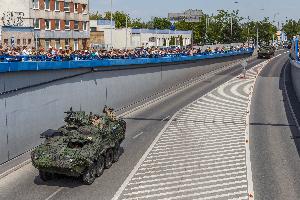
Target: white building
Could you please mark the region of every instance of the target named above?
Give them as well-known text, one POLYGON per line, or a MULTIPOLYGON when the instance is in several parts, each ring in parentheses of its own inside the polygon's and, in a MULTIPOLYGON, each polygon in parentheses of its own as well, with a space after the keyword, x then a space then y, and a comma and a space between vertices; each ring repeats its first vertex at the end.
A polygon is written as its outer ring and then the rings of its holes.
MULTIPOLYGON (((112 47, 117 49, 132 48, 140 47, 163 46, 170 46, 171 42, 174 45, 179 45, 186 46, 192 44, 192 31, 178 31, 166 30, 144 29, 136 29, 130 28, 116 29, 114 21, 112 28, 109 20, 91 20, 90 23, 91 28, 91 32, 96 31, 104 32, 104 38, 103 43, 106 48, 112 47)), ((91 41, 92 46, 93 42, 91 41)))
POLYGON ((0 44, 8 47, 15 47, 25 45, 32 46, 34 42, 33 25, 33 21, 30 17, 30 0, 9 0, 11 1, 4 0, 0 0, 0 44))
POLYGON ((277 33, 276 34, 278 43, 288 42, 286 41, 288 41, 286 33, 282 31, 277 31, 277 33))
POLYGON ((33 34, 35 38, 35 46, 39 46, 47 48, 51 46, 58 48, 60 47, 78 49, 86 48, 88 45, 88 40, 90 36, 89 27, 89 0, 0 0, 0 26, 2 26, 2 43, 10 45, 15 41, 17 46, 28 46, 33 45, 33 34))

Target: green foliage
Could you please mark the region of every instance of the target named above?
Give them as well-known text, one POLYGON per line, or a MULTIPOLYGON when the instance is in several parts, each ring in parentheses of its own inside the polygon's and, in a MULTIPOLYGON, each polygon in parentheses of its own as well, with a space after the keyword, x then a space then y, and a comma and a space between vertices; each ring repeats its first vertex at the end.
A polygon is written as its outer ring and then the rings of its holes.
MULTIPOLYGON (((168 20, 170 19, 164 18, 155 17, 151 22, 150 20, 150 26, 153 25, 153 29, 170 29, 171 25, 172 25, 170 21, 168 20)), ((152 28, 151 26, 150 28, 152 28)))
POLYGON ((287 35, 288 39, 292 39, 294 35, 295 36, 300 34, 300 19, 298 22, 294 20, 290 20, 292 19, 288 20, 287 20, 285 24, 283 26, 283 30, 287 35))
MULTIPOLYGON (((259 42, 270 42, 278 29, 270 22, 269 18, 266 18, 260 21, 249 21, 245 22, 243 18, 239 16, 239 10, 230 12, 225 10, 219 10, 217 14, 212 16, 206 15, 202 16, 199 22, 190 23, 192 22, 179 21, 175 23, 176 30, 193 30, 193 40, 195 44, 222 43, 226 43, 245 42, 249 40, 256 41, 257 29, 259 33, 259 42)), ((118 12, 113 13, 113 18, 116 22, 116 28, 122 28, 126 27, 126 19, 127 17, 128 27, 137 28, 162 29, 170 29, 172 23, 166 18, 154 17, 151 21, 145 22, 138 18, 134 19, 124 12, 116 11, 118 12)), ((287 33, 289 38, 290 38, 300 32, 300 22, 290 20, 285 24, 283 29, 287 33)), ((98 12, 90 16, 91 19, 106 19, 110 20, 110 12, 106 12, 102 17, 98 12)), ((175 38, 171 38, 171 44, 175 43, 175 38)))
POLYGON ((257 36, 257 32, 258 32, 259 38, 259 43, 269 43, 273 38, 273 36, 275 36, 277 29, 269 20, 269 18, 266 18, 261 21, 250 21, 246 23, 242 24, 242 37, 245 41, 248 38, 253 41, 256 41, 257 36))
POLYGON ((175 45, 175 38, 176 37, 172 36, 171 37, 169 44, 170 45, 175 45))
POLYGON ((102 15, 97 11, 96 13, 91 13, 89 17, 90 20, 98 20, 102 19, 102 15))
POLYGON ((137 19, 132 19, 129 25, 129 27, 136 28, 148 28, 147 24, 140 19, 141 18, 135 18, 137 19))
MULTIPOLYGON (((116 28, 122 28, 126 27, 126 17, 127 19, 127 23, 130 24, 130 16, 122 11, 120 12, 121 11, 116 11, 116 12, 112 14, 113 19, 115 22, 116 28)), ((104 19, 109 20, 111 19, 111 12, 105 12, 104 15, 104 19)))

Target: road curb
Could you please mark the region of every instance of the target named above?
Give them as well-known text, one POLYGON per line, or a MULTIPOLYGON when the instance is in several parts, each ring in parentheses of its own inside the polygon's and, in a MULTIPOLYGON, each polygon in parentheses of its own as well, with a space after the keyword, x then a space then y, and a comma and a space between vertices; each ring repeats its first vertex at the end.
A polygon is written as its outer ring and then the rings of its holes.
POLYGON ((6 171, 0 174, 0 179, 1 179, 12 173, 25 166, 29 164, 30 162, 31 164, 31 160, 29 159, 21 163, 6 171))

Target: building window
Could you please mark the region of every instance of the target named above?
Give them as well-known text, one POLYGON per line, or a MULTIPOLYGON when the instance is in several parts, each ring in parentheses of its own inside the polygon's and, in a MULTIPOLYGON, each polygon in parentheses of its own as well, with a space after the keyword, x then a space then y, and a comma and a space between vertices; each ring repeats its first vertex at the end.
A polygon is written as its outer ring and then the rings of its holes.
POLYGON ((79 30, 79 25, 78 21, 74 21, 74 30, 79 30))
POLYGON ((70 22, 71 21, 67 20, 65 22, 65 30, 70 30, 70 22))
POLYGON ((50 40, 49 39, 45 39, 45 46, 46 50, 48 50, 50 46, 50 40))
POLYGON ((32 0, 33 5, 33 9, 39 9, 39 0, 32 0))
POLYGON ((27 45, 27 40, 25 39, 23 39, 23 45, 27 45))
POLYGON ((50 20, 46 19, 45 20, 45 30, 50 30, 51 26, 50 28, 50 20))
POLYGON ((32 40, 30 39, 28 39, 28 45, 31 45, 32 40))
POLYGON ((65 48, 68 49, 69 49, 70 43, 70 39, 65 39, 65 48))
POLYGON ((83 14, 87 14, 87 5, 86 4, 82 4, 82 10, 83 14))
POLYGON ((17 39, 17 45, 20 45, 21 43, 20 39, 17 39))
POLYGON ((68 2, 64 2, 64 11, 66 12, 70 12, 70 3, 68 2))
POLYGON ((74 6, 74 12, 77 13, 78 13, 78 3, 75 3, 74 6))
POLYGON ((60 5, 58 0, 55 0, 55 11, 60 11, 60 9, 59 5, 60 5))
POLYGON ((74 50, 78 50, 78 39, 74 39, 74 50))
POLYGON ((55 48, 58 49, 61 47, 60 43, 60 39, 55 39, 55 48))
POLYGON ((55 30, 60 30, 60 20, 55 20, 55 30))
POLYGON ((50 0, 45 0, 45 10, 50 10, 50 0))
POLYGON ((34 19, 34 29, 40 29, 40 19, 34 19))
POLYGON ((87 22, 83 22, 83 30, 86 31, 87 31, 87 22))

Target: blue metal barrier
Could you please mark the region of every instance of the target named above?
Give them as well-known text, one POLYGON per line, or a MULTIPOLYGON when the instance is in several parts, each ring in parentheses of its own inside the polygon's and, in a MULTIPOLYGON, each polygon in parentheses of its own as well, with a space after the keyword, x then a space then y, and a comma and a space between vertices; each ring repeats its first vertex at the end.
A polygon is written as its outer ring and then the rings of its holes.
POLYGON ((297 37, 295 40, 295 47, 296 61, 299 62, 299 40, 297 37))
POLYGON ((6 62, 0 62, 0 72, 27 71, 64 69, 77 68, 92 68, 110 66, 142 65, 147 64, 167 63, 178 62, 191 61, 215 58, 232 56, 237 55, 248 54, 253 53, 253 49, 245 49, 237 51, 218 52, 212 53, 204 53, 192 56, 190 56, 179 54, 170 54, 164 57, 148 58, 137 58, 115 59, 97 59, 85 56, 72 55, 70 58, 64 58, 58 57, 48 58, 45 56, 17 56, 19 57, 0 56, 0 59, 6 60, 6 62))

